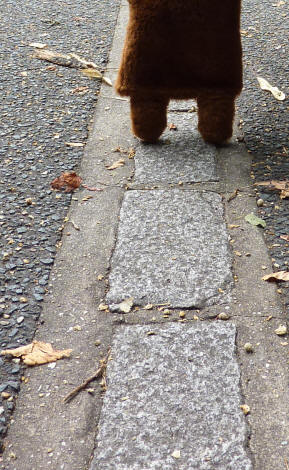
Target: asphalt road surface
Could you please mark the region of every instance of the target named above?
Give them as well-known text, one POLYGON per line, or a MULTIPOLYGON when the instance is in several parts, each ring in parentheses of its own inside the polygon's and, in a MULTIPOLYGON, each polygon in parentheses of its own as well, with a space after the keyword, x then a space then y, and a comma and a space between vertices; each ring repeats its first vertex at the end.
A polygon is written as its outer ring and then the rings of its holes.
MULTIPOLYGON (((32 340, 41 308, 41 303, 49 287, 49 274, 61 237, 61 230, 72 195, 55 193, 50 187, 50 182, 64 171, 77 170, 84 148, 67 146, 65 142, 76 142, 85 143, 100 83, 83 75, 80 70, 50 63, 31 57, 36 48, 29 46, 35 42, 46 44, 48 49, 65 54, 73 52, 85 59, 96 63, 100 70, 104 70, 109 52, 119 5, 118 0, 108 0, 84 2, 59 0, 38 2, 34 0, 19 2, 5 0, 1 10, 1 116, 0 135, 1 139, 0 196, 0 245, 1 249, 0 278, 0 349, 27 344, 32 340)), ((21 369, 17 359, 13 362, 0 359, 0 393, 10 393, 13 398, 19 389, 21 369)), ((0 440, 5 435, 10 416, 14 408, 14 398, 4 400, 0 395, 0 440)))

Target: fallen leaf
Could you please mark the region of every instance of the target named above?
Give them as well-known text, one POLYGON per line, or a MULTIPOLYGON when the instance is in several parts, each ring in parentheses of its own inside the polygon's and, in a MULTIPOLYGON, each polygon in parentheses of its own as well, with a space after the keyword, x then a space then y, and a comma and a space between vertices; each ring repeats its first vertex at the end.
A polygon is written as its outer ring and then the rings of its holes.
POLYGON ((74 53, 70 53, 69 55, 82 65, 86 68, 90 68, 97 69, 97 65, 93 62, 92 61, 88 61, 85 59, 79 56, 78 54, 74 53))
POLYGON ((271 282, 278 281, 289 281, 289 271, 278 271, 280 272, 275 272, 264 276, 263 278, 262 276, 262 280, 271 282))
POLYGON ((289 242, 289 235, 281 235, 280 238, 288 242, 289 242))
POLYGON ((38 59, 43 60, 59 65, 63 66, 70 67, 73 65, 73 61, 71 56, 68 54, 64 54, 56 52, 46 49, 36 49, 32 57, 38 59))
POLYGON ((128 157, 129 159, 133 159, 135 155, 135 150, 134 148, 130 148, 129 150, 128 157))
POLYGON ((80 86, 78 87, 77 87, 70 92, 73 94, 77 94, 75 93, 83 94, 87 93, 89 89, 89 87, 85 86, 80 86))
POLYGON ((81 142, 65 142, 66 145, 70 147, 83 147, 85 144, 81 142))
POLYGON ((276 87, 273 87, 266 79, 257 76, 257 79, 259 83, 261 89, 266 91, 270 91, 275 98, 280 101, 286 100, 285 99, 285 94, 276 87))
POLYGON ((287 329, 286 325, 280 325, 275 331, 276 335, 281 336, 283 336, 287 334, 287 329))
POLYGON ((93 198, 93 196, 89 195, 88 195, 83 198, 82 199, 81 203, 85 202, 93 198))
POLYGON ((0 355, 10 355, 16 357, 20 357, 26 365, 32 366, 44 364, 54 362, 59 359, 66 357, 70 357, 72 349, 60 350, 54 350, 51 344, 35 340, 28 345, 13 349, 2 350, 0 355))
POLYGON ((266 222, 262 219, 256 216, 252 213, 251 213, 246 216, 245 215, 245 220, 252 225, 257 226, 262 226, 263 228, 266 227, 266 222))
POLYGON ((43 49, 48 46, 47 45, 47 44, 36 42, 32 42, 34 43, 30 43, 29 46, 39 49, 43 49))
POLYGON ((87 76, 92 79, 96 78, 97 79, 102 79, 102 73, 97 70, 93 68, 86 68, 81 70, 83 74, 87 76))
POLYGON ((236 198, 239 192, 239 189, 238 188, 228 197, 227 202, 229 202, 236 198))
POLYGON ((228 227, 230 229, 239 228, 240 226, 241 225, 233 224, 229 224, 228 227))
POLYGON ((125 164, 125 160, 123 159, 119 159, 119 160, 115 162, 111 165, 110 166, 106 166, 107 170, 113 170, 118 168, 124 165, 125 164))
POLYGON ((81 177, 80 177, 74 172, 64 172, 57 178, 52 181, 51 184, 52 189, 59 190, 65 190, 65 192, 71 192, 78 188, 80 185, 82 181, 81 177))
POLYGON ((269 189, 275 190, 276 189, 281 191, 280 196, 281 199, 289 198, 289 180, 280 181, 272 180, 273 181, 259 182, 254 184, 254 185, 259 186, 268 186, 268 190, 269 189))
POLYGON ((103 76, 102 79, 103 82, 112 87, 113 85, 111 80, 107 77, 103 76))
POLYGON ((169 130, 177 130, 177 126, 175 124, 171 123, 170 125, 169 123, 169 130))
POLYGON ((133 305, 134 298, 132 297, 126 299, 118 305, 118 310, 122 311, 120 312, 128 313, 130 312, 133 305))

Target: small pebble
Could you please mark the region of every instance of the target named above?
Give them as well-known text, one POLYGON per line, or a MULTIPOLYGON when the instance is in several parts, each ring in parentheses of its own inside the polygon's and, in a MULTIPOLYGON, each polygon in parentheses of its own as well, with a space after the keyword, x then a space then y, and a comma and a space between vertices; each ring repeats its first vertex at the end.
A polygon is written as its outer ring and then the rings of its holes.
POLYGON ((228 313, 222 312, 221 313, 217 315, 217 318, 221 320, 228 320, 230 317, 230 315, 226 314, 228 313))
POLYGON ((280 325, 275 331, 276 335, 281 336, 286 335, 287 333, 287 327, 284 325, 280 325))
POLYGON ((254 351, 253 348, 252 344, 250 343, 245 343, 244 346, 245 351, 248 353, 252 353, 254 351))
POLYGON ((257 200, 257 205, 258 207, 262 207, 264 204, 264 200, 260 198, 257 200))
POLYGON ((250 412, 250 407, 248 405, 244 404, 242 405, 240 405, 241 410, 243 411, 244 415, 248 415, 250 412))

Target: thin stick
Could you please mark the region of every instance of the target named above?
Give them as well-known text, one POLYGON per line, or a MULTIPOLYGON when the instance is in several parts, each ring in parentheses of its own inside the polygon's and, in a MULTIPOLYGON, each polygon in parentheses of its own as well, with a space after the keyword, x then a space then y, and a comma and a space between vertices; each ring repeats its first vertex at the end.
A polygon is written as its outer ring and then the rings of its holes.
POLYGON ((106 370, 107 364, 110 354, 110 347, 108 351, 108 352, 105 358, 104 358, 99 361, 100 362, 100 366, 94 374, 87 379, 82 382, 82 384, 81 384, 71 391, 63 400, 64 403, 67 403, 73 399, 78 393, 86 388, 89 383, 98 378, 104 376, 106 370))
POLYGON ((286 464, 286 469, 289 470, 288 460, 285 458, 284 457, 285 466, 286 464))

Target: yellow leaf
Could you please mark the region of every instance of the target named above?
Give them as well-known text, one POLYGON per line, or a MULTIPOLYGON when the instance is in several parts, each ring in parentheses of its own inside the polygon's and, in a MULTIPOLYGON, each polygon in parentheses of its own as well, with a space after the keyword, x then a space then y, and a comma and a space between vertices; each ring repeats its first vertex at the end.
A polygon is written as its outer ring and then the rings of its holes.
POLYGON ((93 68, 86 68, 81 70, 83 74, 84 74, 90 78, 92 79, 94 78, 98 79, 102 79, 102 73, 97 70, 93 68))

